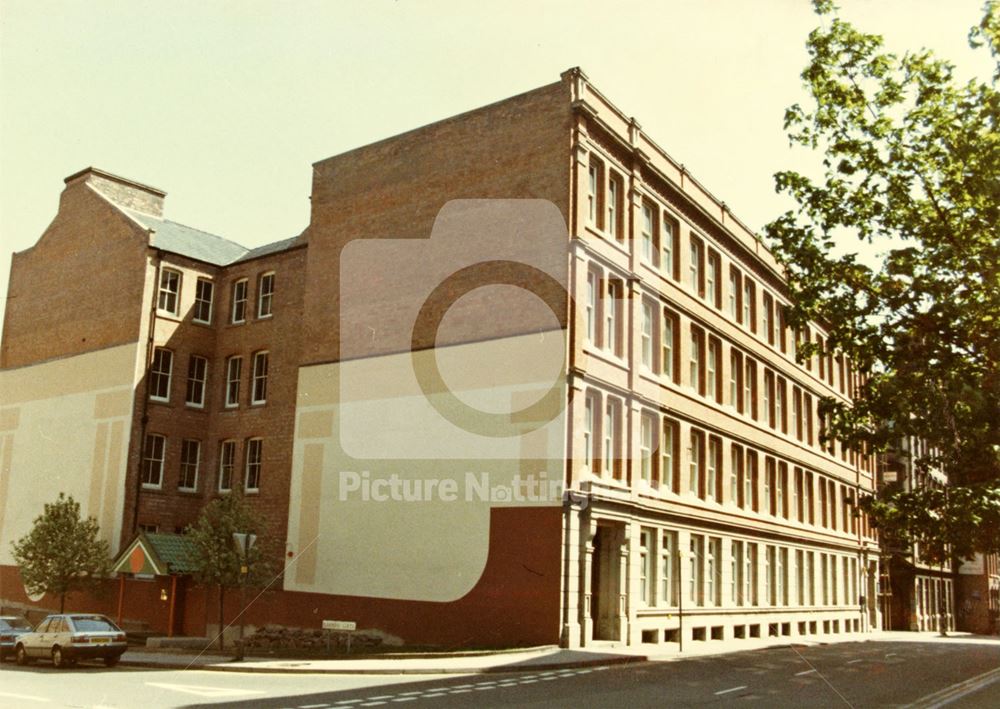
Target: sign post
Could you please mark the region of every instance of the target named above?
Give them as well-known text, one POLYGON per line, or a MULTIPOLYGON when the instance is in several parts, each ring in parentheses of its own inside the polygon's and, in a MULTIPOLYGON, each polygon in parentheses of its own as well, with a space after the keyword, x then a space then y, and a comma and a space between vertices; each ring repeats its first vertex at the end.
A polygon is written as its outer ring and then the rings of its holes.
POLYGON ((352 632, 356 630, 356 623, 351 621, 322 620, 322 629, 327 631, 327 642, 328 652, 332 652, 330 644, 331 632, 346 632, 347 636, 346 647, 346 654, 350 654, 352 632))

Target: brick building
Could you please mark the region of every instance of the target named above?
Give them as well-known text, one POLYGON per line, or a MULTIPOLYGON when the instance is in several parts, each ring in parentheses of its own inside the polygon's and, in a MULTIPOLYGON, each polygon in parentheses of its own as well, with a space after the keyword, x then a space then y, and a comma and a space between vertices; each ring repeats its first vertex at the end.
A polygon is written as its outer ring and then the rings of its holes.
MULTIPOLYGON (((0 602, 27 604, 8 548, 60 489, 74 494, 117 550, 141 531, 176 532, 192 521, 203 503, 240 481, 266 518, 285 565, 280 589, 264 595, 249 612, 249 622, 316 628, 322 618, 347 618, 414 643, 461 645, 669 643, 864 631, 878 627, 878 544, 854 501, 874 486, 872 459, 820 441, 819 397, 850 398, 858 377, 839 354, 825 351, 819 324, 792 333, 781 317, 788 297, 777 262, 750 230, 574 68, 558 82, 314 164, 311 224, 299 236, 252 250, 163 218, 164 192, 90 168, 67 178, 56 218, 34 247, 14 255, 0 361, 0 602), (527 500, 468 495, 460 501, 355 500, 344 496, 345 470, 355 482, 401 477, 408 481, 469 482, 470 457, 371 455, 401 442, 427 452, 446 438, 421 405, 443 411, 438 389, 419 397, 399 373, 423 366, 420 351, 487 364, 494 397, 531 397, 546 375, 528 370, 526 381, 513 381, 504 364, 516 347, 541 341, 561 347, 558 431, 525 423, 516 456, 499 444, 489 470, 509 487, 527 469, 573 494, 527 500), (549 321, 530 308, 472 294, 475 286, 520 283, 517 268, 446 290, 458 311, 422 307, 435 283, 450 282, 450 259, 475 263, 481 242, 454 240, 434 258, 404 259, 387 241, 421 246, 470 219, 517 227, 491 243, 505 263, 542 259, 528 284, 563 283, 569 294, 547 300, 549 321), (563 236, 558 253, 536 251, 531 230, 555 223, 563 236), (819 343, 822 354, 799 366, 793 355, 803 337, 819 343), (411 411, 427 416, 412 430, 381 418, 411 411), (477 200, 526 200, 518 210, 492 213, 477 200), (386 248, 356 253, 380 239, 386 248)), ((195 635, 205 631, 205 590, 187 584, 173 630, 195 635)), ((153 617, 162 581, 131 579, 135 617, 153 617)), ((490 388, 465 382, 465 394, 490 388)), ((481 432, 482 451, 494 450, 481 432)))

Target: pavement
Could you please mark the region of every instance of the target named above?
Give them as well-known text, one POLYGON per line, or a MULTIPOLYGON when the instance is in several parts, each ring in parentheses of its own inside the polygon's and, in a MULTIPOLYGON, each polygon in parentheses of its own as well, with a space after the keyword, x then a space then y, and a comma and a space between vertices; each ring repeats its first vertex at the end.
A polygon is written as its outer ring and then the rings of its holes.
POLYGON ((675 644, 627 646, 604 642, 585 649, 566 649, 553 646, 492 652, 469 652, 385 655, 330 658, 271 658, 249 657, 242 661, 234 661, 231 654, 204 653, 133 649, 122 655, 121 665, 168 669, 191 669, 233 672, 333 674, 479 674, 595 667, 648 662, 670 662, 700 656, 719 655, 772 647, 813 646, 837 643, 875 641, 961 644, 972 643, 998 645, 1000 639, 955 632, 944 638, 935 633, 885 631, 873 633, 844 634, 794 639, 741 640, 733 643, 721 641, 689 642, 682 653, 675 644))

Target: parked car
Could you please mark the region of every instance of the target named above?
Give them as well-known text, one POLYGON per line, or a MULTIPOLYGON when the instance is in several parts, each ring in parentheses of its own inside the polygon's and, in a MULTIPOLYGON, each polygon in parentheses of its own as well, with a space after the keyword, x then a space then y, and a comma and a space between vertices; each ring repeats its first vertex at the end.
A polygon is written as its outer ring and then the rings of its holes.
POLYGON ((0 662, 8 653, 13 655, 16 640, 19 636, 32 631, 32 626, 25 618, 17 616, 0 616, 0 662))
POLYGON ((60 668, 74 664, 81 659, 101 658, 108 667, 115 666, 127 648, 126 634, 108 618, 98 614, 55 614, 47 617, 31 632, 18 636, 15 645, 16 662, 20 665, 28 664, 36 659, 50 659, 55 667, 60 668))

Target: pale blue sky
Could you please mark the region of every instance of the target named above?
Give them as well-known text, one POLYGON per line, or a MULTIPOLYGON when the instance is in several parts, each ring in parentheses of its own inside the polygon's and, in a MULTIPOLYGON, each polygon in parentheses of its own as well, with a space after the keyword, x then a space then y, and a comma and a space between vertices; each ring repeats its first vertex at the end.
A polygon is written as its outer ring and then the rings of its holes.
MULTIPOLYGON (((345 150, 557 80, 561 70, 578 65, 615 102, 755 230, 781 211, 770 178, 776 170, 807 163, 790 155, 781 125, 784 106, 802 97, 798 75, 805 61, 804 39, 816 21, 806 0, 613 2, 589 0, 525 1, 371 0, 367 2, 0 0, 0 293, 5 294, 11 252, 32 246, 54 216, 64 177, 90 164, 167 190, 166 217, 252 246, 298 234, 308 224, 311 163, 345 150)), ((961 75, 988 75, 989 64, 966 47, 965 35, 982 13, 980 0, 844 0, 844 16, 866 30, 882 33, 892 48, 929 46, 958 63, 961 75)))

